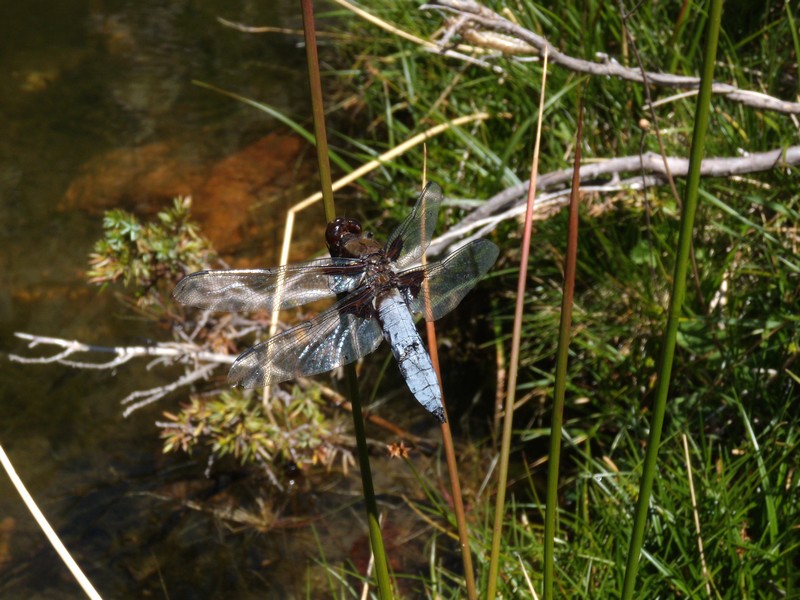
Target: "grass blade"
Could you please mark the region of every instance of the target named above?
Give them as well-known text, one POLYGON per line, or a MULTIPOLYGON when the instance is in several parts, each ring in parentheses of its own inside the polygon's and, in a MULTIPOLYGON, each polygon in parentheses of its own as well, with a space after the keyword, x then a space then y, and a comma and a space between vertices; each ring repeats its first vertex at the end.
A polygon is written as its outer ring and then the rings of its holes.
POLYGON ((486 598, 494 599, 496 595, 500 550, 505 512, 505 494, 507 483, 514 410, 522 333, 522 325, 528 264, 532 231, 532 222, 542 125, 542 120, 547 74, 547 52, 544 52, 539 110, 529 189, 527 206, 521 250, 521 254, 511 350, 501 445, 492 540, 486 598))
POLYGON ((583 113, 583 102, 579 99, 579 112, 576 138, 572 187, 570 197, 566 252, 564 264, 564 278, 554 388, 554 400, 552 409, 547 482, 544 540, 544 599, 549 600, 553 599, 554 577, 554 543, 557 526, 559 472, 562 429, 567 377, 567 369, 569 352, 577 257, 580 173, 583 113))
POLYGON ((693 226, 699 195, 700 170, 709 118, 711 91, 721 20, 721 0, 711 0, 700 90, 697 101, 690 157, 690 165, 682 211, 677 253, 671 297, 657 377, 656 397, 637 504, 634 517, 634 526, 628 551, 626 568, 621 598, 625 600, 630 600, 633 596, 640 555, 642 549, 648 510, 656 469, 656 464, 663 426, 679 322, 686 292, 686 278, 688 270, 693 226))

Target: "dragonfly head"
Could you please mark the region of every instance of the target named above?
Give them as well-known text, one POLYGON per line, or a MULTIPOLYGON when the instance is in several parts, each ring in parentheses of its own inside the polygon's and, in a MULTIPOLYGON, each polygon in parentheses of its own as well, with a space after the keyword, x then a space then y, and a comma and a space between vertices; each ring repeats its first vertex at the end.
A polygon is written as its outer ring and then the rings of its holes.
POLYGON ((339 217, 329 223, 326 229, 326 242, 332 257, 340 257, 348 254, 345 248, 347 243, 362 236, 362 226, 357 220, 343 217, 339 217))

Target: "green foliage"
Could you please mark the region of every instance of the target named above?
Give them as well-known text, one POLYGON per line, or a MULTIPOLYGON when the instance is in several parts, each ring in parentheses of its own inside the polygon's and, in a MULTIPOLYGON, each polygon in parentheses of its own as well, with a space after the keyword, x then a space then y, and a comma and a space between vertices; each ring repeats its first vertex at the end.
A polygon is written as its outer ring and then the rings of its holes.
MULTIPOLYGON (((639 597, 790 598, 798 589, 800 490, 797 416, 800 282, 797 229, 800 213, 796 168, 777 169, 736 179, 704 180, 694 246, 697 276, 692 275, 682 322, 644 557, 637 585, 639 597)), ((677 233, 675 201, 665 187, 586 201, 581 223, 562 476, 557 581, 560 597, 607 598, 619 595, 648 424, 677 233)), ((358 120, 346 117, 355 130, 340 135, 349 149, 336 149, 353 163, 362 162, 436 123, 483 110, 496 117, 429 141, 428 177, 442 182, 449 197, 486 198, 528 176, 542 64, 497 58, 502 73, 437 55, 354 18, 346 25, 357 33, 351 45, 337 44, 336 53, 349 52, 354 68, 338 73, 345 104, 356 105, 358 120)), ((334 432, 313 402, 295 394, 288 404, 276 402, 269 411, 234 391, 216 398, 195 398, 164 428, 165 450, 207 451, 266 468, 276 461, 332 464, 334 432)), ((538 224, 530 264, 519 387, 533 399, 519 408, 515 441, 521 469, 537 463, 544 445, 558 325, 566 214, 538 224)), ((97 244, 91 276, 98 284, 121 280, 143 299, 162 276, 172 284, 181 274, 206 266, 211 257, 195 230, 188 234, 177 223, 187 223, 176 205, 171 222, 146 225, 118 210, 107 215, 107 238, 97 244)), ((716 79, 791 99, 798 96, 796 12, 787 2, 728 11, 716 79)), ((616 4, 592 0, 582 3, 493 2, 494 10, 508 9, 522 25, 544 35, 565 53, 591 60, 598 51, 635 66, 616 4)), ((596 77, 585 92, 584 158, 593 159, 659 150, 654 134, 639 128, 639 118, 648 117, 641 85, 596 77)), ((633 34, 646 69, 697 75, 705 16, 696 4, 687 3, 688 14, 679 22, 670 3, 643 3, 624 25, 633 34)), ((509 493, 502 596, 527 597, 530 579, 539 588, 543 507, 538 496, 543 467, 532 468, 509 493)), ((751 109, 716 97, 707 155, 730 156, 796 143, 796 125, 785 115, 751 109)), ((567 166, 575 133, 575 90, 586 78, 550 65, 540 174, 567 166)), ((507 270, 497 269, 488 286, 499 291, 493 317, 507 332, 516 283, 517 224, 505 224, 494 237, 505 247, 507 270)), ((409 189, 421 180, 421 151, 392 161, 370 182, 376 199, 412 197, 409 189)), ((657 109, 667 155, 686 155, 695 99, 679 97, 657 109)), ((427 39, 442 23, 436 13, 418 11, 418 2, 373 1, 369 9, 403 30, 427 39)), ((446 570, 436 542, 431 543, 430 588, 443 597, 462 597, 459 576, 446 570)), ((473 497, 473 550, 483 558, 490 535, 488 494, 473 497)), ((442 523, 451 518, 446 500, 436 497, 432 503, 442 523)), ((673 95, 673 90, 653 89, 654 101, 673 95)), ((401 217, 407 209, 387 203, 401 217)))
MULTIPOLYGON (((701 234, 695 241, 700 285, 690 276, 687 307, 680 329, 665 430, 651 512, 651 523, 637 585, 637 597, 694 597, 706 595, 697 542, 702 538, 714 598, 781 597, 791 586, 800 550, 795 539, 800 518, 800 450, 797 439, 797 359, 800 342, 797 308, 800 303, 800 269, 792 230, 800 220, 800 197, 781 174, 759 176, 771 184, 746 196, 725 181, 709 182, 699 216, 701 234), (700 526, 695 533, 686 461, 683 456, 681 433, 688 435, 700 526)), ((671 255, 666 241, 675 236, 669 211, 657 206, 649 230, 642 226, 641 215, 621 203, 603 213, 582 216, 569 386, 565 427, 574 440, 563 451, 561 527, 568 543, 557 546, 561 597, 607 598, 618 594, 619 565, 624 562, 648 422, 666 298, 671 255)), ((559 315, 561 252, 565 215, 559 215, 538 227, 531 265, 520 386, 545 400, 517 413, 532 424, 521 432, 521 449, 533 453, 544 444, 559 315)), ((537 544, 538 531, 520 548, 511 527, 507 560, 512 564, 514 550, 527 557, 526 544, 537 544)), ((495 281, 499 289, 514 289, 514 272, 495 281)), ((525 509, 528 519, 537 521, 537 504, 525 509)), ((528 566, 535 580, 540 565, 531 557, 528 566)), ((506 522, 516 523, 525 516, 512 512, 506 522)))
POLYGON ((189 404, 184 405, 179 413, 164 413, 170 422, 161 424, 165 452, 183 451, 189 453, 204 450, 217 457, 230 456, 243 465, 254 465, 275 475, 272 469, 275 464, 290 464, 304 471, 314 465, 330 466, 339 458, 345 468, 353 461, 350 454, 331 442, 338 433, 338 426, 322 412, 323 404, 318 394, 294 393, 286 402, 273 398, 267 407, 253 401, 252 395, 235 389, 212 397, 192 397, 189 404))
MULTIPOLYGON (((358 122, 348 118, 355 131, 346 140, 353 162, 362 162, 439 122, 480 111, 489 112, 494 118, 463 127, 428 142, 429 177, 442 182, 448 195, 479 199, 524 178, 529 169, 541 74, 541 62, 518 62, 508 57, 491 60, 503 73, 430 52, 353 16, 346 23, 350 33, 357 33, 352 44, 337 44, 337 54, 350 53, 353 68, 341 71, 339 81, 348 105, 357 107, 358 122)), ((610 78, 588 78, 551 63, 549 70, 539 173, 566 167, 574 141, 577 86, 587 81, 583 159, 587 160, 660 150, 653 134, 645 135, 638 124, 642 117, 650 119, 641 85, 610 78)), ((638 66, 625 35, 618 4, 592 0, 584 3, 499 1, 484 3, 545 37, 564 53, 594 61, 596 51, 633 68, 638 66)), ((776 4, 770 8, 753 9, 754 19, 746 21, 752 36, 736 40, 732 31, 722 42, 717 78, 749 90, 768 91, 790 100, 798 96, 797 59, 791 51, 792 34, 783 7, 776 4)), ((705 20, 697 4, 687 5, 687 16, 678 27, 675 7, 664 2, 639 5, 625 25, 636 41, 645 69, 697 76, 702 56, 694 40, 702 35, 705 20)), ((734 156, 742 149, 752 153, 796 142, 796 127, 787 116, 755 110, 716 97, 708 156, 734 156)), ((420 11, 418 1, 373 1, 368 10, 401 30, 429 40, 447 24, 436 11, 420 11)), ((391 162, 372 182, 376 198, 404 198, 421 179, 422 151, 417 149, 391 162)), ((667 154, 685 156, 691 130, 694 96, 669 101, 658 112, 667 154)), ((671 88, 652 88, 654 102, 675 95, 671 88)), ((464 42, 456 35, 452 42, 464 42)))
POLYGON ((104 238, 98 241, 90 258, 89 282, 104 285, 121 281, 133 294, 139 307, 163 303, 162 299, 178 280, 188 273, 208 267, 214 256, 210 244, 199 232, 197 225, 190 221, 191 198, 175 198, 173 206, 158 213, 156 222, 142 224, 136 216, 121 210, 109 210, 104 217, 104 238))
MULTIPOLYGON (((637 592, 640 597, 706 596, 726 598, 782 597, 797 594, 797 524, 800 520, 796 402, 800 389, 798 371, 800 280, 796 230, 800 215, 796 169, 778 165, 774 170, 735 179, 704 179, 694 241, 696 276, 691 273, 672 380, 660 465, 637 592), (691 464, 700 523, 696 532, 687 474, 691 464), (703 540, 707 574, 699 561, 698 538, 703 540), (682 433, 687 435, 691 459, 684 459, 682 433)), ((605 598, 618 596, 651 409, 654 379, 675 257, 678 209, 667 187, 583 200, 565 428, 572 440, 563 450, 560 523, 564 544, 557 544, 559 597, 605 598)), ((428 144, 428 178, 443 182, 449 197, 487 198, 528 175, 542 64, 497 57, 501 73, 429 52, 356 19, 347 24, 360 34, 351 50, 356 67, 341 76, 366 122, 355 145, 364 159, 438 122, 482 110, 496 117, 437 138, 428 144)), ((566 214, 560 214, 536 226, 530 263, 519 386, 532 399, 518 411, 515 443, 527 460, 542 453, 547 432, 560 305, 566 214)), ((776 3, 748 6, 746 13, 727 6, 716 79, 792 100, 798 98, 796 6, 776 3)), ((616 3, 497 2, 484 3, 545 37, 566 54, 592 60, 598 51, 630 66, 637 66, 616 3)), ((650 118, 641 85, 607 78, 593 78, 585 91, 584 158, 590 160, 660 150, 652 130, 639 129, 639 118, 650 118)), ((624 26, 632 33, 646 69, 698 76, 705 19, 700 6, 689 3, 680 23, 672 4, 640 4, 624 26)), ((798 143, 793 118, 747 107, 715 96, 706 155, 730 157, 798 143)), ((523 597, 530 576, 538 587, 542 509, 536 491, 543 469, 512 491, 518 503, 508 508, 509 529, 503 571, 504 597, 523 597)), ((549 66, 540 174, 568 166, 575 129, 577 83, 588 80, 556 65, 549 66)), ((695 99, 675 98, 656 109, 667 155, 687 156, 695 99)), ((401 29, 428 40, 443 23, 436 11, 418 12, 416 2, 374 2, 368 10, 401 29)), ((420 180, 421 153, 411 153, 394 162, 372 183, 386 188, 380 195, 405 196, 399 188, 420 180)), ((499 228, 495 240, 503 245, 510 270, 496 269, 486 288, 516 290, 517 224, 499 228)), ((513 298, 501 292, 494 317, 506 333, 511 327, 513 298)), ((485 552, 489 531, 475 532, 476 552, 485 552)), ((674 95, 675 90, 652 88, 654 101, 674 95)), ((453 574, 435 573, 439 584, 453 574)))
MULTIPOLYGON (((339 426, 323 413, 324 404, 318 393, 305 393, 296 389, 285 401, 273 398, 268 409, 252 400, 253 396, 236 389, 214 396, 194 397, 176 413, 165 412, 168 422, 161 424, 165 452, 183 451, 189 453, 204 450, 217 459, 229 456, 243 465, 253 466, 270 474, 272 480, 278 482, 281 476, 273 471, 274 464, 291 464, 303 470, 317 464, 329 467, 338 459, 345 470, 353 462, 349 452, 334 442, 339 426)), ((134 215, 121 210, 107 211, 104 221, 105 237, 97 242, 91 258, 90 282, 105 285, 121 281, 128 295, 122 298, 142 310, 151 318, 161 318, 166 312, 176 337, 179 331, 184 332, 180 340, 186 342, 185 332, 190 331, 212 351, 233 352, 239 350, 238 334, 229 321, 212 315, 204 315, 199 327, 190 320, 198 311, 181 311, 172 309, 170 296, 176 282, 188 273, 211 267, 216 255, 209 242, 190 219, 191 202, 189 198, 176 198, 171 207, 159 212, 155 222, 143 223, 134 215)))

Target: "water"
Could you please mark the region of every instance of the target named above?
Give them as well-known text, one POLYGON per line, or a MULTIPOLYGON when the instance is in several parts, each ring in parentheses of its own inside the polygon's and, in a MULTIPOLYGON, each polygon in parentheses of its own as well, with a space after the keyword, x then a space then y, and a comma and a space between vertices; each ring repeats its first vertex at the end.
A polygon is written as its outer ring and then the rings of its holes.
MULTIPOLYGON (((201 477, 203 465, 179 455, 163 456, 153 423, 169 405, 154 406, 123 420, 118 401, 131 391, 167 383, 173 375, 135 362, 113 371, 84 371, 56 365, 21 365, 7 361, 8 353, 43 354, 47 349, 28 350, 12 335, 17 330, 100 344, 141 343, 154 335, 153 325, 130 318, 111 294, 101 294, 83 281, 88 254, 101 233, 101 210, 112 201, 149 215, 165 203, 170 187, 165 185, 164 198, 146 198, 142 188, 131 194, 104 180, 97 168, 110 156, 166 146, 165 158, 195 174, 274 130, 277 125, 261 113, 192 84, 193 78, 254 98, 296 115, 308 114, 303 50, 295 37, 277 34, 252 36, 221 27, 216 16, 250 24, 301 28, 297 1, 227 2, 209 0, 141 1, 66 0, 47 2, 32 1, 0 3, 0 193, 0 391, 0 441, 45 514, 105 598, 154 596, 175 598, 286 597, 302 592, 305 560, 286 560, 317 549, 310 527, 283 534, 280 524, 269 536, 229 531, 213 516, 183 507, 171 499, 212 497, 223 490, 257 485, 229 474, 206 480, 201 477), (111 188, 118 197, 102 198, 111 188)), ((4 598, 79 598, 83 595, 47 543, 3 473, 0 477, 0 595, 4 598)), ((339 542, 344 553, 352 539, 343 536, 339 542)))

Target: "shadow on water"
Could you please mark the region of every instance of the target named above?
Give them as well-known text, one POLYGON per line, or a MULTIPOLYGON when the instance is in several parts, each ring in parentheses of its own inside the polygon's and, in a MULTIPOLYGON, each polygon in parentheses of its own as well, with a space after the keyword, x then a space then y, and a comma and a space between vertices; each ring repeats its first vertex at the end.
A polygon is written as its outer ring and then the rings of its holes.
MULTIPOLYGON (((100 294, 83 280, 88 254, 101 233, 102 209, 120 205, 146 217, 164 206, 174 193, 202 191, 210 198, 229 198, 236 183, 224 178, 288 148, 294 164, 282 165, 274 180, 251 182, 237 192, 268 204, 279 188, 295 190, 272 211, 278 215, 304 192, 297 166, 307 148, 283 133, 274 139, 276 124, 259 112, 191 84, 196 79, 261 100, 295 116, 308 114, 303 50, 292 36, 249 36, 218 25, 217 16, 245 23, 301 28, 296 0, 274 2, 67 0, 59 2, 5 2, 0 5, 0 71, 5 74, 0 99, 0 203, 0 328, 2 335, 0 441, 48 518, 103 596, 111 598, 140 597, 205 598, 305 596, 307 561, 319 556, 316 535, 323 539, 325 555, 335 563, 347 557, 361 530, 351 525, 361 506, 339 496, 334 509, 349 513, 345 532, 329 519, 297 523, 286 514, 326 514, 330 500, 307 493, 279 506, 258 506, 262 483, 220 469, 203 479, 204 460, 163 454, 154 423, 175 397, 123 419, 118 401, 131 391, 168 383, 171 374, 130 364, 117 371, 79 371, 59 366, 10 364, 7 354, 27 352, 12 332, 23 331, 101 344, 140 344, 156 334, 153 325, 128 318, 111 294, 100 294), (270 524, 270 534, 227 526, 199 501, 208 500, 218 512, 234 496, 249 497, 270 524)), ((4 598, 83 598, 4 476, 0 477, 0 595, 4 598)), ((254 226, 271 213, 262 209, 228 225, 215 223, 215 230, 239 232, 232 249, 264 258, 265 233, 254 226), (248 247, 248 233, 261 232, 258 248, 248 247)), ((201 195, 195 198, 197 212, 202 214, 201 195)))

